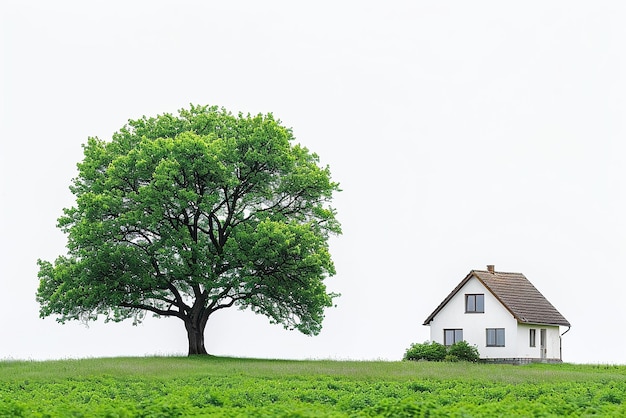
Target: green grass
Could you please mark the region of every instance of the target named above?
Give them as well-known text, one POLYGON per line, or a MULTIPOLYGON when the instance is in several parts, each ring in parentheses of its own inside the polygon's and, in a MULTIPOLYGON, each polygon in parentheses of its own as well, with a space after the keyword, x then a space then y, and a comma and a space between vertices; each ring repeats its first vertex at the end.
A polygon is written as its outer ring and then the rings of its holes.
POLYGON ((329 417, 410 416, 452 417, 511 416, 626 416, 626 367, 605 365, 536 364, 521 366, 456 363, 357 361, 298 361, 264 360, 206 357, 148 357, 144 358, 111 358, 38 362, 28 361, 0 361, 0 417, 102 417, 238 416, 329 417))

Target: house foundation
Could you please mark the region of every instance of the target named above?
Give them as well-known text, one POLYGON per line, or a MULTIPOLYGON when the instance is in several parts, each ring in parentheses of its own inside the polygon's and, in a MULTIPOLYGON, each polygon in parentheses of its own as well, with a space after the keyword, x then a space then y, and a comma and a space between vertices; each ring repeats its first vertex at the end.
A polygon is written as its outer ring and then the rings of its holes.
POLYGON ((559 364, 563 361, 559 359, 552 359, 530 358, 480 358, 479 362, 487 364, 500 364, 523 365, 535 363, 554 364, 559 364))

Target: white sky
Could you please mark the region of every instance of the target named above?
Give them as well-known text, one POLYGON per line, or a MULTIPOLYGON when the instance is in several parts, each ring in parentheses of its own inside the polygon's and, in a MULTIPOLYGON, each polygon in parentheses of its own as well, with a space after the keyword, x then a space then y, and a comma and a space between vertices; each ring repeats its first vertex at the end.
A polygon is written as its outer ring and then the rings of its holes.
POLYGON ((271 112, 294 130, 297 141, 320 155, 344 190, 334 201, 345 233, 330 245, 339 274, 327 281, 330 290, 342 293, 335 309, 328 310, 322 334, 311 338, 270 325, 264 317, 233 310, 216 314, 207 325, 207 350, 216 355, 282 358, 399 359, 410 343, 427 341, 430 330, 421 323, 468 272, 494 263, 497 270, 523 272, 574 326, 563 338, 564 361, 625 364, 626 146, 626 3, 619 1, 471 1, 424 2, 160 1, 8 1, 1 2, 0 237, 0 358, 33 359, 187 353, 186 333, 180 320, 148 318, 143 325, 92 323, 89 328, 77 323, 59 325, 52 319, 39 320, 35 292, 38 284, 36 258, 52 260, 65 252, 65 237, 56 227, 56 218, 74 202, 68 187, 88 135, 107 139, 129 119, 176 111, 190 103, 218 105, 235 112, 271 112))

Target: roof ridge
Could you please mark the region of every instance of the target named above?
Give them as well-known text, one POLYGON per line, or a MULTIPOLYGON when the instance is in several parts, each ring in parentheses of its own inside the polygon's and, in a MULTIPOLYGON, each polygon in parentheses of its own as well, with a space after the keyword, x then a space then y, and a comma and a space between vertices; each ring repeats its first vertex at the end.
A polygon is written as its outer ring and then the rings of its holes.
POLYGON ((472 270, 472 272, 476 272, 492 274, 514 275, 516 275, 524 276, 525 277, 523 273, 514 272, 510 272, 494 271, 494 273, 489 272, 491 271, 485 270, 472 270))

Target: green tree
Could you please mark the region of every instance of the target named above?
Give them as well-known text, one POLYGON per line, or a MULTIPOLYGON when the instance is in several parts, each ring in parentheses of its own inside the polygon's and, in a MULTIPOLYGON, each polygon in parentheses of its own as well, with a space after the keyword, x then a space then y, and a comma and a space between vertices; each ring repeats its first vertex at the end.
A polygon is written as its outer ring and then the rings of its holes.
POLYGON ((315 336, 321 329, 325 310, 337 295, 328 292, 323 280, 336 273, 328 249, 329 235, 342 233, 334 209, 329 206, 333 193, 339 191, 338 184, 332 181, 328 167, 320 167, 318 156, 294 142, 293 133, 271 115, 235 115, 221 108, 193 105, 175 115, 167 114, 130 121, 107 142, 91 137, 84 146, 84 160, 78 164, 79 172, 70 189, 76 197, 76 205, 64 211, 57 224, 68 237, 67 254, 51 262, 39 260, 39 285, 37 293, 41 318, 55 314, 60 323, 70 320, 95 321, 100 314, 115 322, 130 318, 137 324, 149 313, 180 318, 186 327, 190 354, 206 354, 204 332, 209 317, 217 311, 234 306, 266 315, 270 321, 315 336))

